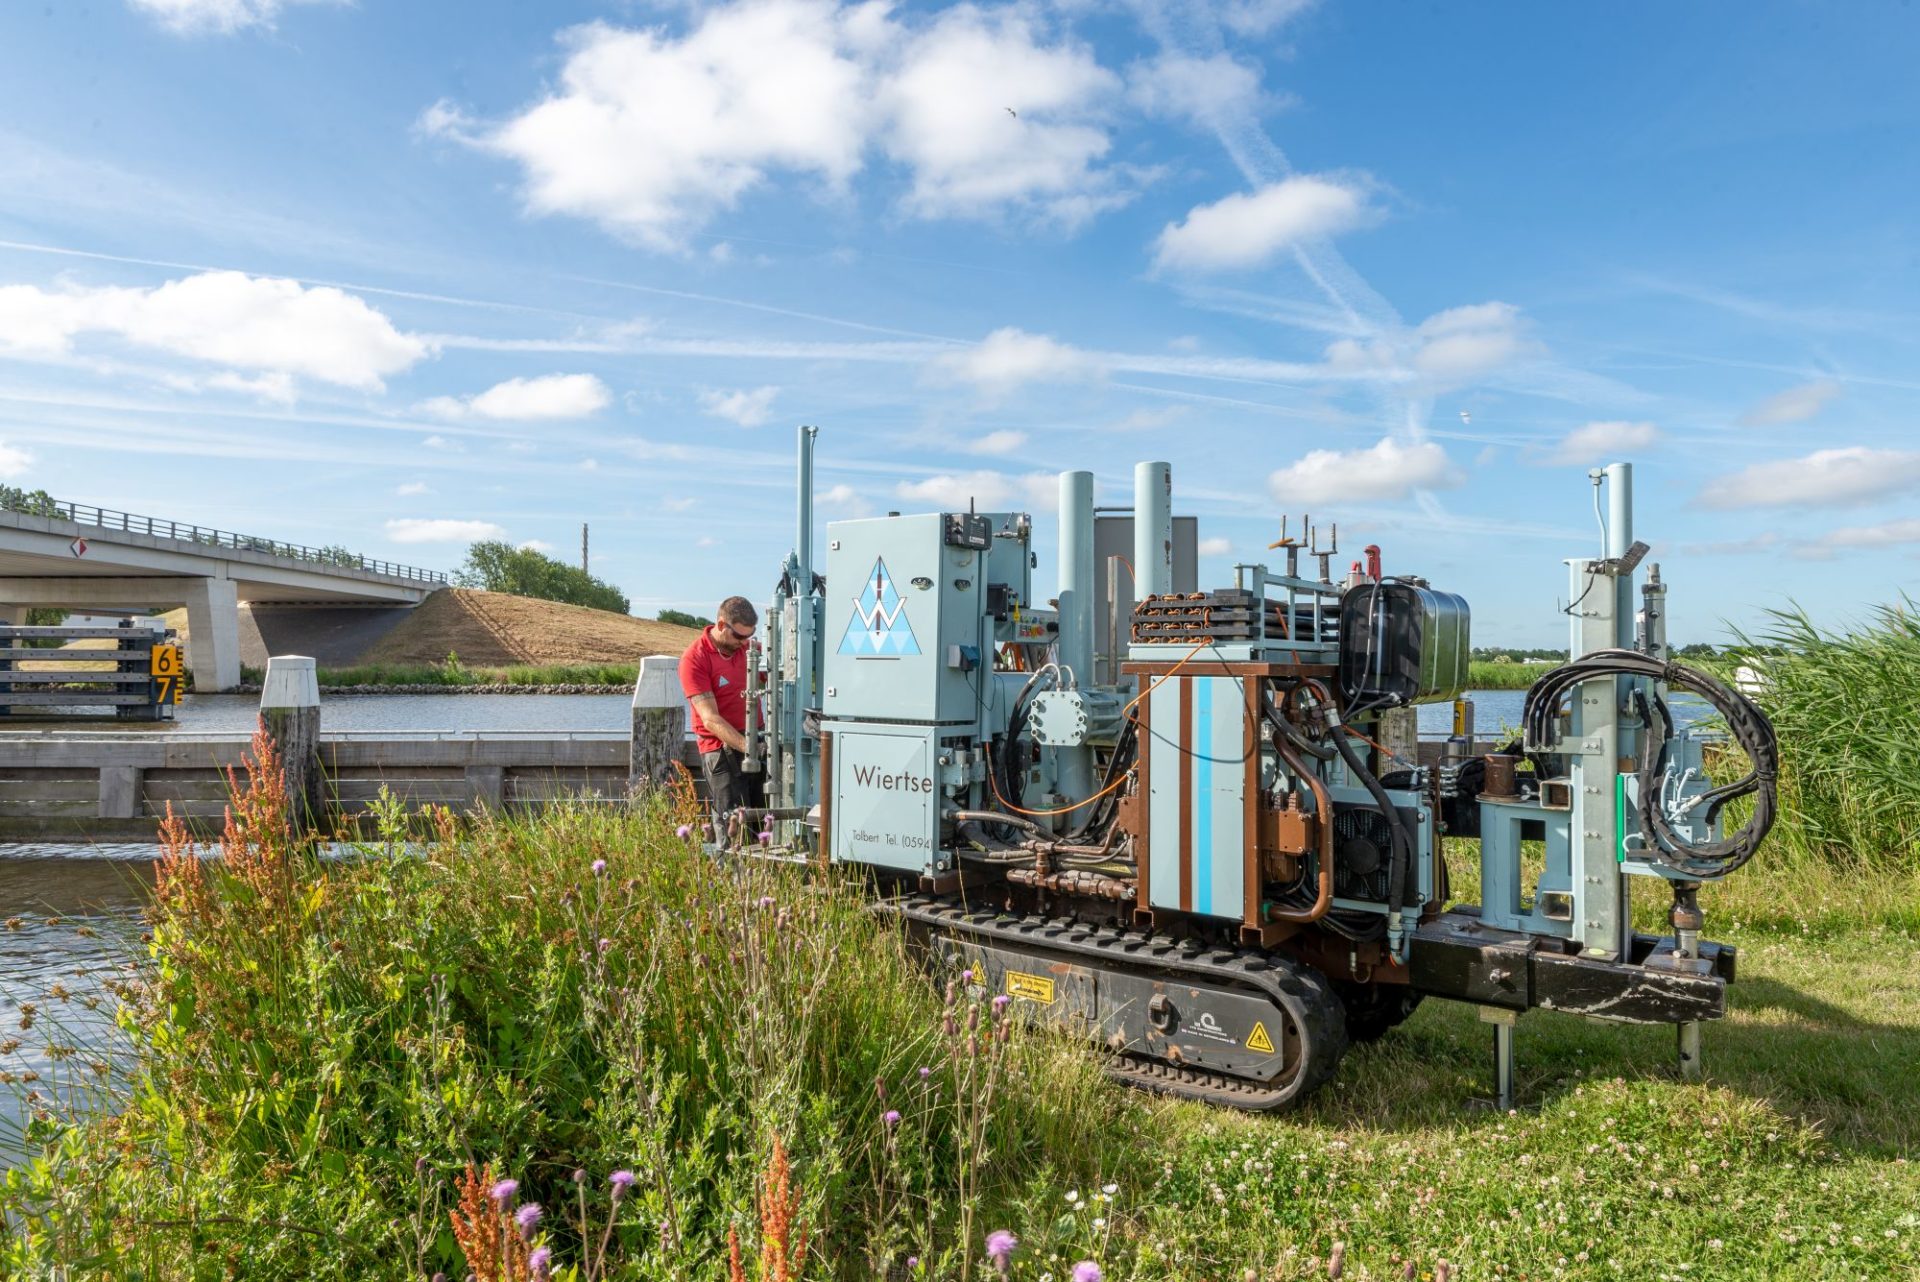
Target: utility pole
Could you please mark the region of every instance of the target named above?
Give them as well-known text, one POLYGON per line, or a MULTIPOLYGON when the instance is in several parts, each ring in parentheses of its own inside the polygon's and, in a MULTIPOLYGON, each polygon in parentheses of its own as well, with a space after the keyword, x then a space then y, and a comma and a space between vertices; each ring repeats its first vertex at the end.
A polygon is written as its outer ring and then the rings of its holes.
POLYGON ((589 573, 588 528, 588 524, 583 521, 581 541, 581 567, 583 574, 589 573))

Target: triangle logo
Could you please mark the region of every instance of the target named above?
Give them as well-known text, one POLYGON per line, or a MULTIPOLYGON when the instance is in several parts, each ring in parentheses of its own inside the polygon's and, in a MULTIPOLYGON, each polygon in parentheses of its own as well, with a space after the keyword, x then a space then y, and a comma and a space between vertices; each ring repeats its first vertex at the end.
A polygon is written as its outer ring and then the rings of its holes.
POLYGON ((1274 1046, 1268 1033, 1262 1021, 1256 1021, 1254 1027, 1245 1044, 1248 1049, 1259 1053, 1270 1054, 1274 1053, 1274 1046))
POLYGON ((838 649, 838 654, 862 657, 901 657, 918 655, 922 653, 905 611, 905 605, 882 558, 877 558, 854 602, 854 609, 838 649))

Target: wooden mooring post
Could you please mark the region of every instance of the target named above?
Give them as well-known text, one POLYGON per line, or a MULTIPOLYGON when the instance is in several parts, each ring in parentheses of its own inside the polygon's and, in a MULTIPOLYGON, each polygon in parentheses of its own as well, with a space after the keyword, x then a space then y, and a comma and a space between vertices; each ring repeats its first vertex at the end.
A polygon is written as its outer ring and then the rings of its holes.
POLYGON ((271 656, 263 683, 260 707, 260 722, 281 758, 292 821, 304 830, 316 827, 324 813, 323 780, 319 752, 321 706, 315 659, 303 656, 271 656))
POLYGON ((642 658, 631 705, 632 721, 630 753, 629 792, 637 797, 670 784, 683 757, 687 722, 686 702, 680 686, 677 659, 672 656, 649 656, 642 658))

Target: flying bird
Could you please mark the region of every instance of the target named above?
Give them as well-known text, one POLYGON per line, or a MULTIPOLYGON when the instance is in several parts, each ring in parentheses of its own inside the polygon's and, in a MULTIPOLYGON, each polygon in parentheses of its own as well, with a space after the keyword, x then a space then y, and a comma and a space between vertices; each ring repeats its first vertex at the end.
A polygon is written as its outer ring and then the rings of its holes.
POLYGON ((1005 108, 1010 117, 1017 118, 1017 112, 1010 106, 1005 108))
POLYGON ((1470 425, 1471 420, 1469 410, 1463 409, 1458 413, 1463 425, 1470 425))

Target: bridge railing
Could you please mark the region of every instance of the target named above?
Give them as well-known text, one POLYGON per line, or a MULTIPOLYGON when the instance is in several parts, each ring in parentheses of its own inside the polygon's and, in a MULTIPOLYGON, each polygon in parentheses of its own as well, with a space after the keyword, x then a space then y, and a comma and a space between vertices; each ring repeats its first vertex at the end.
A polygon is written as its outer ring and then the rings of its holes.
POLYGON ((358 570, 428 584, 447 584, 448 576, 443 572, 369 558, 338 546, 312 547, 89 505, 56 500, 40 491, 28 493, 0 486, 0 508, 109 530, 171 539, 211 547, 249 551, 319 564, 358 570))

